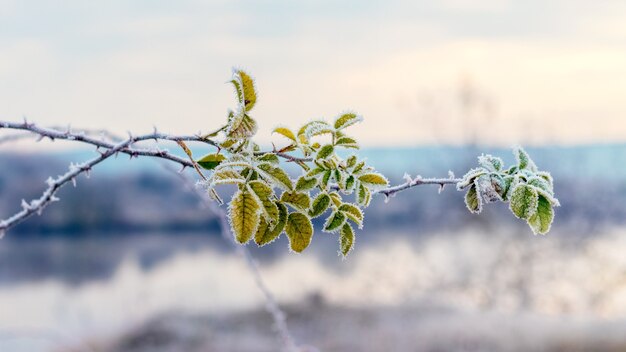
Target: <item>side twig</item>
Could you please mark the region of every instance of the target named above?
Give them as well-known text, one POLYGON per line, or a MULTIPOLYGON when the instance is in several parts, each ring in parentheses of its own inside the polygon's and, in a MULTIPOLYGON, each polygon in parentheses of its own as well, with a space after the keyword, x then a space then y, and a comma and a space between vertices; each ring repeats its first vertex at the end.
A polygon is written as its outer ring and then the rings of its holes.
POLYGON ((58 200, 55 195, 60 188, 69 182, 75 182, 75 178, 80 174, 88 172, 96 165, 133 143, 134 139, 131 137, 125 141, 114 146, 101 154, 97 157, 85 163, 76 165, 72 164, 68 172, 55 179, 48 178, 48 188, 42 193, 41 197, 30 202, 22 201, 22 210, 9 218, 5 220, 0 221, 0 238, 7 229, 17 224, 36 213, 41 213, 46 206, 50 203, 58 200))

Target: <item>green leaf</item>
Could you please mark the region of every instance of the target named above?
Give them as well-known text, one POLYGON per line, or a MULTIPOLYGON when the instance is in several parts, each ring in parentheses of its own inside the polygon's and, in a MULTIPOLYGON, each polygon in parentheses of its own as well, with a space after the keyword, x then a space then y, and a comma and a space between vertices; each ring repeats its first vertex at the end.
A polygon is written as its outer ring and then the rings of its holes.
POLYGON ((266 182, 257 180, 255 181, 250 181, 248 184, 251 190, 257 197, 259 201, 262 205, 262 211, 268 222, 272 225, 278 218, 278 208, 275 203, 270 199, 273 195, 273 191, 271 187, 266 182))
POLYGON ((258 230, 255 235, 255 241, 259 246, 263 246, 272 242, 279 237, 285 226, 287 219, 287 207, 281 203, 276 203, 278 210, 278 220, 273 228, 264 220, 262 219, 258 230))
POLYGON ((359 184, 359 189, 357 195, 357 203, 362 206, 365 207, 369 206, 369 204, 371 200, 371 193, 368 188, 363 185, 364 184, 359 184))
POLYGON ((329 232, 334 232, 340 229, 342 225, 346 222, 347 217, 346 214, 340 211, 336 211, 331 214, 327 219, 324 225, 324 231, 329 232))
POLYGON ((334 148, 333 146, 329 144, 330 145, 324 145, 318 152, 316 158, 319 159, 325 159, 329 157, 329 156, 333 154, 334 148))
POLYGON ((260 174, 264 177, 274 182, 278 187, 289 190, 293 189, 293 185, 291 180, 285 171, 280 168, 267 163, 261 163, 257 168, 260 174))
POLYGON ((362 117, 359 116, 354 113, 346 113, 337 117, 334 123, 334 127, 338 130, 346 128, 363 120, 362 117))
POLYGON ((514 149, 514 154, 516 158, 518 170, 527 169, 531 171, 537 171, 537 167, 531 159, 529 155, 523 148, 519 147, 518 147, 514 149))
POLYGON ((232 139, 247 139, 253 136, 257 132, 258 128, 256 121, 246 114, 242 114, 244 115, 240 118, 235 118, 232 124, 229 125, 230 128, 227 132, 227 136, 232 139))
POLYGON ((355 183, 356 183, 355 179, 353 175, 349 175, 345 180, 344 187, 343 187, 346 193, 350 194, 354 189, 355 183))
POLYGON ((304 176, 301 176, 297 181, 295 187, 296 191, 307 191, 312 189, 316 186, 318 182, 318 178, 308 178, 304 176))
POLYGON ((211 179, 211 185, 232 184, 240 184, 245 182, 245 179, 237 172, 231 169, 225 169, 219 170, 214 172, 211 176, 210 181, 211 179))
POLYGON ((339 186, 343 185, 343 175, 339 169, 335 169, 334 172, 334 177, 336 181, 339 185, 339 186))
POLYGON ((514 186, 514 182, 515 178, 516 177, 508 175, 502 178, 503 182, 502 183, 503 186, 502 191, 500 194, 503 200, 507 202, 510 192, 514 186))
POLYGON ((331 200, 336 207, 342 206, 340 205, 343 204, 343 203, 341 195, 337 192, 332 192, 328 195, 331 197, 331 200))
POLYGON ((363 228, 363 222, 364 216, 361 210, 356 206, 352 204, 346 203, 345 203, 340 206, 339 206, 338 210, 344 212, 346 216, 356 224, 359 228, 363 228))
POLYGON ((238 142, 237 140, 232 139, 228 139, 220 143, 220 147, 226 149, 228 149, 238 142))
POLYGON ((482 155, 478 157, 479 164, 484 168, 490 171, 499 171, 501 170, 503 166, 503 162, 501 158, 495 157, 491 155, 487 154, 488 155, 482 155))
POLYGON ((320 184, 323 189, 327 189, 332 175, 332 170, 326 170, 323 175, 321 180, 320 184))
POLYGON ((209 170, 211 170, 218 166, 220 163, 226 159, 226 157, 222 154, 212 153, 214 154, 210 154, 206 155, 197 161, 198 165, 199 165, 203 168, 209 170))
POLYGON ((320 167, 317 167, 307 172, 306 176, 307 178, 316 177, 320 174, 324 172, 326 170, 320 167))
POLYGON ((514 215, 519 218, 524 219, 528 219, 536 213, 538 204, 538 194, 535 188, 531 186, 524 184, 518 184, 513 190, 510 199, 510 208, 514 215))
POLYGON ((272 153, 266 153, 259 157, 258 156, 258 160, 264 162, 274 164, 279 164, 280 162, 279 158, 276 154, 272 153))
POLYGON ((473 184, 468 190, 465 196, 465 203, 470 212, 478 214, 482 211, 482 200, 480 196, 478 194, 476 185, 473 184))
POLYGON ((257 96, 255 88, 253 79, 245 72, 241 70, 236 70, 235 73, 236 76, 241 85, 241 89, 243 92, 243 97, 244 101, 243 101, 246 111, 250 111, 254 106, 257 100, 257 96))
POLYGON ((295 142, 297 142, 296 136, 294 134, 291 130, 285 127, 278 127, 273 130, 273 133, 277 133, 282 135, 287 138, 295 142))
POLYGON ((340 250, 344 258, 351 251, 354 245, 355 239, 354 231, 351 226, 346 222, 342 227, 340 233, 340 250))
POLYGON ((550 173, 548 172, 543 171, 539 171, 538 173, 537 171, 537 175, 547 181, 551 188, 553 187, 553 179, 550 173))
POLYGON ((554 194, 551 186, 548 181, 543 178, 535 176, 535 177, 530 178, 527 182, 527 184, 535 187, 548 193, 548 194, 552 195, 554 194))
POLYGON ((359 149, 359 146, 356 140, 350 137, 342 137, 336 140, 335 145, 337 146, 341 146, 345 148, 348 148, 359 149))
POLYGON ((324 213, 328 208, 330 204, 331 200, 330 196, 328 194, 324 193, 319 193, 313 202, 310 210, 309 211, 309 215, 313 218, 317 217, 324 213))
POLYGON ((351 155, 346 161, 346 166, 347 168, 351 168, 355 166, 357 161, 357 159, 356 155, 351 155))
POLYGON ((387 179, 382 175, 377 173, 368 173, 362 175, 358 177, 359 181, 363 184, 370 187, 383 187, 388 185, 389 183, 387 179))
POLYGON ((281 201, 293 207, 299 211, 307 211, 310 207, 311 202, 310 197, 308 193, 304 193, 293 191, 285 191, 281 196, 281 201))
POLYGON ((288 215, 285 231, 289 239, 291 249, 297 253, 301 252, 309 246, 313 233, 313 227, 309 218, 304 214, 297 212, 293 212, 288 215))
POLYGON ((531 216, 528 220, 529 225, 535 234, 546 234, 550 229, 554 216, 554 211, 550 202, 546 197, 540 195, 538 198, 538 204, 536 213, 531 216))
POLYGON ((360 172, 365 166, 365 163, 366 162, 362 161, 356 165, 353 170, 353 173, 356 174, 360 172))
POLYGON ((247 243, 257 231, 260 219, 260 210, 261 206, 258 201, 257 198, 248 191, 244 189, 244 191, 240 190, 233 196, 229 206, 229 215, 231 226, 231 228, 237 242, 243 244, 247 243))
POLYGON ((457 190, 461 190, 471 185, 473 185, 474 181, 477 177, 479 177, 488 173, 487 170, 481 167, 482 168, 478 168, 472 169, 465 174, 462 179, 461 182, 457 183, 457 190))
MULTIPOLYGON (((329 124, 324 121, 313 121, 305 125, 303 133, 307 140, 312 137, 324 134, 333 134, 335 131, 329 124)), ((298 135, 301 135, 300 131, 298 135)))

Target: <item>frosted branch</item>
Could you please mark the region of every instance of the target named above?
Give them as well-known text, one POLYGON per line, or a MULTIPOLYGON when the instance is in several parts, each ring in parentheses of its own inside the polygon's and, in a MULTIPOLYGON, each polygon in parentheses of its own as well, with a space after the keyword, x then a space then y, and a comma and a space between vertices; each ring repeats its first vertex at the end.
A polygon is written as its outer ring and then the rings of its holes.
POLYGON ((81 164, 71 164, 68 171, 55 179, 49 178, 46 182, 48 186, 40 197, 29 202, 22 200, 22 210, 5 220, 0 221, 0 234, 2 234, 8 229, 16 225, 37 212, 39 215, 48 204, 59 199, 55 195, 58 190, 66 184, 70 182, 75 183, 78 175, 85 173, 98 164, 118 152, 132 144, 136 140, 129 138, 128 140, 113 146, 105 152, 102 153, 97 157, 81 164))

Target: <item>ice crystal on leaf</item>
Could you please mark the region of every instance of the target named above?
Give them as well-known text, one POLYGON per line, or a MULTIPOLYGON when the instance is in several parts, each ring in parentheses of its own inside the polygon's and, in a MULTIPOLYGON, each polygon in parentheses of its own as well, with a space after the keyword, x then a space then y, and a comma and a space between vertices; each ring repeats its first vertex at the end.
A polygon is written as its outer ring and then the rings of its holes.
POLYGON ((539 171, 527 152, 518 146, 513 150, 516 160, 516 164, 504 170, 502 159, 488 155, 483 155, 478 158, 480 167, 470 170, 457 185, 458 190, 467 189, 465 200, 468 209, 474 213, 480 213, 484 204, 496 201, 508 201, 511 212, 517 217, 526 221, 535 234, 546 234, 550 229, 554 216, 554 207, 561 205, 555 197, 553 187, 553 180, 549 173, 544 171, 539 171))

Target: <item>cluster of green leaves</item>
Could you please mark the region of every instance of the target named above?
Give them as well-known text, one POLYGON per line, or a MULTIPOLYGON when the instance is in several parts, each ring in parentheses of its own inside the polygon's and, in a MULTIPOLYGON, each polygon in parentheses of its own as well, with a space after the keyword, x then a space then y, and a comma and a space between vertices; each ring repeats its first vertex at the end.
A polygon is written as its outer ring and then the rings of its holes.
POLYGON ((309 122, 295 132, 286 127, 277 127, 273 132, 284 137, 288 144, 279 150, 264 151, 251 139, 257 131, 257 122, 249 115, 256 103, 257 95, 253 79, 242 70, 235 70, 231 82, 236 92, 238 104, 236 110, 229 111, 227 124, 205 137, 218 137, 220 150, 197 160, 198 165, 210 172, 206 182, 209 193, 216 200, 223 202, 214 187, 231 183, 238 187, 229 203, 229 217, 233 233, 237 242, 244 244, 253 239, 260 247, 275 240, 284 232, 288 237, 291 250, 301 252, 310 244, 314 231, 311 219, 324 216, 323 232, 338 233, 340 252, 345 257, 353 247, 355 240, 354 226, 362 229, 364 217, 363 209, 369 205, 373 190, 388 186, 388 180, 355 155, 343 159, 336 153, 340 148, 359 149, 357 141, 346 134, 346 129, 362 120, 360 116, 350 112, 339 115, 332 124, 321 120, 309 122), (292 179, 281 165, 281 160, 294 162, 302 168, 299 178, 292 179))
POLYGON ((499 201, 509 202, 510 209, 515 216, 526 221, 535 234, 546 234, 550 229, 554 216, 554 207, 559 206, 559 201, 554 197, 553 180, 550 174, 544 171, 539 171, 536 165, 522 148, 516 148, 514 152, 517 164, 505 169, 502 159, 488 155, 483 155, 478 158, 480 166, 469 171, 457 185, 458 190, 466 189, 465 202, 469 210, 474 213, 481 213, 484 203, 499 201))

